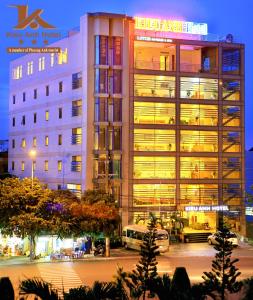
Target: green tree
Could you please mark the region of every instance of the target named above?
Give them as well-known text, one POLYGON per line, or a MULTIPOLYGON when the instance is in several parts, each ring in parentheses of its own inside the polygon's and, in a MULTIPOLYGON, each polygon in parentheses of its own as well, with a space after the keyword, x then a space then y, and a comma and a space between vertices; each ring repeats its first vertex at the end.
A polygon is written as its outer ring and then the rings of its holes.
POLYGON ((152 297, 153 291, 152 292, 153 282, 158 278, 157 267, 157 262, 156 258, 159 254, 158 247, 155 242, 157 237, 156 218, 151 214, 150 219, 148 226, 148 230, 144 237, 140 252, 140 259, 137 265, 136 264, 136 269, 131 272, 125 273, 122 268, 118 270, 118 275, 130 290, 130 296, 138 300, 141 296, 143 300, 145 300, 148 292, 152 297))
POLYGON ((30 260, 34 259, 35 249, 35 237, 41 234, 56 234, 61 237, 68 235, 70 235, 75 223, 75 219, 71 213, 70 206, 73 202, 78 200, 73 194, 67 191, 51 191, 44 186, 36 177, 32 182, 30 178, 19 179, 17 178, 8 178, 0 181, 0 226, 2 234, 11 235, 15 234, 15 235, 23 238, 28 237, 30 241, 30 260))
POLYGON ((232 252, 233 248, 232 243, 228 241, 230 234, 229 230, 225 226, 216 233, 216 241, 219 243, 213 247, 217 252, 215 258, 212 262, 212 272, 204 272, 204 276, 201 277, 204 279, 204 287, 206 288, 207 294, 211 296, 214 299, 220 299, 224 300, 227 292, 232 293, 236 293, 240 291, 242 286, 241 282, 237 281, 237 277, 241 274, 235 264, 240 259, 231 259, 232 252))
POLYGON ((79 225, 75 228, 77 233, 82 234, 80 233, 87 232, 94 233, 98 234, 102 232, 106 238, 106 256, 109 256, 110 250, 110 241, 109 237, 117 229, 120 222, 120 218, 118 209, 113 197, 109 195, 102 191, 92 190, 88 190, 83 193, 80 203, 74 202, 71 206, 71 211, 74 218, 75 216, 75 222, 79 225))

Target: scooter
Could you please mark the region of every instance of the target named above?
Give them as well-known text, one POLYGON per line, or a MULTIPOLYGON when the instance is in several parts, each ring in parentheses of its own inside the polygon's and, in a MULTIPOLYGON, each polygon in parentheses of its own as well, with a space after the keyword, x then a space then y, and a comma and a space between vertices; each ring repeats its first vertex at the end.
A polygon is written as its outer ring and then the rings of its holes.
POLYGON ((105 252, 105 245, 99 244, 94 250, 94 256, 98 256, 99 255, 104 256, 105 252))

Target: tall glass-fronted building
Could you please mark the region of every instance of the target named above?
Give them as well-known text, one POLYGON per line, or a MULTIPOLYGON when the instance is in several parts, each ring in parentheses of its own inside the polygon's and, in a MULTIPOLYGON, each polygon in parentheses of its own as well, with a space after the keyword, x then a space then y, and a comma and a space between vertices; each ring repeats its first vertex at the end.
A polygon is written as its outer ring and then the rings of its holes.
POLYGON ((135 18, 109 13, 93 13, 82 16, 79 31, 56 43, 63 50, 58 54, 30 54, 13 61, 11 65, 10 120, 10 140, 9 171, 19 176, 29 176, 31 163, 36 163, 35 175, 49 184, 53 188, 68 188, 77 193, 88 188, 98 188, 114 195, 119 204, 123 224, 145 222, 150 211, 154 213, 168 226, 173 218, 182 219, 186 227, 193 228, 197 224, 206 224, 214 230, 217 226, 218 214, 220 210, 235 230, 244 231, 243 195, 244 191, 244 44, 233 43, 231 36, 227 40, 209 39, 206 24, 144 18, 135 18), (36 160, 32 161, 27 154, 29 149, 34 147, 38 150, 36 160))

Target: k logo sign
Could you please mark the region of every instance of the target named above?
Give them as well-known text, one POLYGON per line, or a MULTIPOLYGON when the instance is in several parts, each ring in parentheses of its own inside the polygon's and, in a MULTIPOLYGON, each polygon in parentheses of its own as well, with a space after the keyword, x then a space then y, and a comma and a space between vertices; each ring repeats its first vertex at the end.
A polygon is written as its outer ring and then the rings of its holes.
POLYGON ((28 15, 28 5, 11 5, 11 7, 16 7, 18 10, 18 24, 13 28, 21 30, 24 29, 25 29, 29 26, 33 29, 38 29, 39 27, 40 26, 46 29, 53 29, 56 27, 52 25, 51 25, 44 20, 43 19, 41 16, 42 12, 43 14, 43 9, 36 9, 32 14, 28 15))

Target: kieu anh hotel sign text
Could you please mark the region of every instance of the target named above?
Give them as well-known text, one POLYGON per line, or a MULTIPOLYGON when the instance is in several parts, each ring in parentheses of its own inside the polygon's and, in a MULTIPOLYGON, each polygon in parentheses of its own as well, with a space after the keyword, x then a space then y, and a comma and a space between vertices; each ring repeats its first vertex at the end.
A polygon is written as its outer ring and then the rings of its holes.
POLYGON ((170 32, 188 34, 207 35, 208 31, 207 24, 205 23, 186 22, 184 21, 166 20, 154 18, 135 17, 135 29, 146 30, 156 31, 163 32, 170 32))

